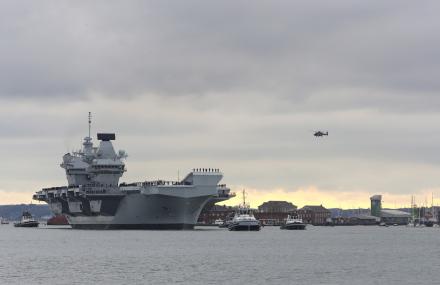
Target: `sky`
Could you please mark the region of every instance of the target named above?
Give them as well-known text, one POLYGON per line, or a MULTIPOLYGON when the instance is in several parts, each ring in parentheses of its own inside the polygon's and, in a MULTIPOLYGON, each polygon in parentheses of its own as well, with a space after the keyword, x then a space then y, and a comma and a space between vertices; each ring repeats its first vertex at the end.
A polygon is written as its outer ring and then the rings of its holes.
MULTIPOLYGON (((3 162, 0 167, 0 204, 29 203, 33 193, 43 187, 65 185, 64 171, 59 166, 63 154, 80 148, 82 139, 87 133, 87 113, 93 113, 92 132, 116 132, 115 148, 127 150, 127 171, 121 181, 140 181, 158 179, 177 179, 194 168, 220 168, 224 175, 223 181, 235 192, 246 189, 253 208, 268 200, 288 200, 298 206, 309 204, 348 208, 368 207, 370 195, 382 193, 385 207, 410 206, 411 195, 415 195, 418 204, 430 204, 433 193, 435 205, 440 202, 440 79, 440 22, 438 1, 163 1, 37 1, 8 0, 0 2, 0 146, 3 162), (329 137, 315 138, 312 134, 318 130, 329 131, 329 137)), ((240 202, 239 195, 227 203, 232 205, 240 202)))

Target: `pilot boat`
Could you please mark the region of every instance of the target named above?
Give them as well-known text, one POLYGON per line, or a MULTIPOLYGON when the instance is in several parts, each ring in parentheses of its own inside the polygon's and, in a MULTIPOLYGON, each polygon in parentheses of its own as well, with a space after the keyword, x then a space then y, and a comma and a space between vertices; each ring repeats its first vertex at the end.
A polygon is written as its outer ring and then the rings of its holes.
POLYGON ((229 231, 259 231, 261 227, 261 225, 259 221, 255 218, 249 206, 247 204, 246 206, 245 197, 245 192, 243 189, 243 205, 242 205, 238 207, 232 220, 228 226, 229 231))
POLYGON ((17 227, 38 227, 39 223, 40 222, 36 221, 28 211, 24 211, 22 215, 22 218, 20 222, 14 223, 14 226, 17 227))
POLYGON ((280 229, 293 230, 305 230, 306 226, 306 224, 304 224, 302 219, 300 218, 289 215, 288 216, 284 224, 281 225, 280 229))

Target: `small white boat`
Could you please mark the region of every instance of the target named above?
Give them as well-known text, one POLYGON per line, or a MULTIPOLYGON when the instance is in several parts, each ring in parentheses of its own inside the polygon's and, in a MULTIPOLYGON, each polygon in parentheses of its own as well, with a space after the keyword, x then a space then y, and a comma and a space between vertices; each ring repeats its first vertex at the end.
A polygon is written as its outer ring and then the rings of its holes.
POLYGON ((14 226, 17 227, 38 227, 39 223, 40 222, 36 221, 28 211, 24 211, 22 215, 22 218, 20 222, 14 223, 14 226))
POLYGON ((244 208, 240 208, 236 213, 234 217, 228 227, 229 231, 259 231, 261 227, 260 223, 254 216, 250 211, 249 209, 244 208))
POLYGON ((280 229, 295 230, 305 230, 306 226, 306 224, 304 224, 302 219, 297 217, 294 217, 290 215, 289 214, 284 224, 281 225, 280 229))

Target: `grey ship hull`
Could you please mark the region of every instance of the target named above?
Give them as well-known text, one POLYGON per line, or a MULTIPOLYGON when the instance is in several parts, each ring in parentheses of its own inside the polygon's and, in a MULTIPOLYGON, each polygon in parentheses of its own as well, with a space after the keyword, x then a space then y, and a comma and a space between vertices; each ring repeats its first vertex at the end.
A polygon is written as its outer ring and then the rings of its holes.
POLYGON ((116 207, 114 215, 104 213, 100 213, 95 215, 85 215, 81 213, 73 214, 65 214, 72 228, 79 229, 193 229, 197 221, 199 215, 204 206, 211 198, 211 196, 188 198, 175 197, 163 195, 154 195, 132 194, 122 198, 119 204, 113 203, 116 207))
POLYGON ((181 182, 167 182, 161 181, 125 184, 119 187, 108 189, 92 187, 56 187, 44 189, 36 193, 33 198, 48 203, 53 213, 65 215, 72 228, 79 229, 192 229, 196 223, 200 213, 206 204, 215 201, 228 199, 234 197, 224 185, 216 185, 221 178, 221 174, 217 172, 192 172, 181 182))
POLYGON ((103 224, 73 224, 70 226, 74 229, 93 230, 193 230, 195 225, 183 224, 111 224, 107 225, 103 224))

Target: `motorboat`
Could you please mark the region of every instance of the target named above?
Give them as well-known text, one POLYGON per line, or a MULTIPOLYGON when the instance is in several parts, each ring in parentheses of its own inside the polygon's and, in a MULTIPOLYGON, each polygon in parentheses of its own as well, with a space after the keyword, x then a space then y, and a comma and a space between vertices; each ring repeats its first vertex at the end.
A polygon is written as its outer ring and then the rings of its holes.
POLYGON ((285 222, 285 223, 280 226, 280 229, 293 230, 305 230, 306 226, 306 224, 304 224, 302 219, 300 218, 289 215, 288 216, 285 222))
POLYGON ((236 213, 234 217, 228 227, 229 231, 259 231, 261 227, 261 226, 260 222, 256 219, 250 210, 251 209, 245 208, 239 208, 236 213))
POLYGON ((39 223, 39 222, 34 219, 30 212, 26 211, 24 211, 22 215, 22 218, 20 222, 14 223, 14 226, 17 227, 38 227, 39 223))
POLYGON ((259 231, 261 227, 260 221, 257 220, 253 214, 248 204, 246 204, 246 193, 243 189, 243 205, 238 206, 234 216, 227 227, 231 231, 259 231))

